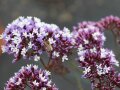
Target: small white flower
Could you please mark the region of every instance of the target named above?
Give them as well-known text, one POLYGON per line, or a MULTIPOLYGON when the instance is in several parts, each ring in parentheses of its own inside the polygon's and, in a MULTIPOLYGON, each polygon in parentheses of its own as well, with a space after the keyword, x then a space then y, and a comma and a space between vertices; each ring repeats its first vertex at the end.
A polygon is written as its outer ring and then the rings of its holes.
POLYGON ((19 20, 17 18, 15 21, 14 19, 11 25, 15 25, 19 23, 19 20))
POLYGON ((63 61, 68 60, 67 54, 66 56, 65 54, 62 58, 62 62, 65 62, 63 61))
POLYGON ((97 69, 98 76, 99 74, 100 76, 109 72, 107 71, 110 71, 110 67, 107 67, 106 64, 103 68, 101 63, 100 65, 96 65, 97 69))
POLYGON ((38 32, 42 34, 44 32, 45 34, 45 29, 46 28, 42 27, 38 30, 40 31, 38 32))
POLYGON ((21 52, 21 55, 25 56, 25 55, 27 51, 26 47, 25 49, 24 47, 21 52))
POLYGON ((33 33, 38 34, 38 29, 33 29, 33 33))
POLYGON ((17 74, 19 73, 14 73, 15 76, 19 75, 17 74))
POLYGON ((48 79, 44 76, 43 75, 42 73, 39 73, 39 79, 40 77, 41 81, 46 82, 47 80, 48 79))
POLYGON ((57 41, 53 40, 53 38, 49 38, 48 40, 50 44, 53 44, 57 41))
POLYGON ((35 23, 36 28, 37 27, 41 27, 41 22, 39 23, 35 23))
POLYGON ((27 18, 23 20, 22 21, 23 25, 25 26, 26 24, 26 26, 30 24, 30 22, 27 18))
POLYGON ((28 44, 28 48, 31 49, 34 44, 31 43, 33 42, 29 42, 28 44))
POLYGON ((5 37, 5 41, 7 41, 11 40, 11 39, 10 35, 9 35, 5 37))
POLYGON ((83 50, 85 48, 81 45, 83 44, 80 44, 78 50, 79 51, 83 50))
POLYGON ((92 34, 93 37, 96 41, 98 39, 98 35, 99 37, 101 33, 100 32, 96 32, 92 34))
POLYGON ((60 34, 56 34, 55 37, 55 38, 59 38, 60 36, 60 34))
POLYGON ((63 32, 62 36, 65 38, 67 37, 71 37, 72 35, 71 34, 67 32, 63 32))
POLYGON ((100 65, 96 65, 97 69, 97 70, 98 75, 102 76, 100 75, 105 74, 105 72, 103 72, 103 68, 101 63, 100 65))
POLYGON ((27 16, 27 19, 30 20, 33 18, 31 16, 27 16))
POLYGON ((16 85, 20 85, 22 83, 22 79, 20 78, 18 78, 18 82, 17 80, 16 85))
POLYGON ((104 42, 106 39, 106 38, 103 34, 101 38, 104 42))
POLYGON ((118 66, 119 66, 119 61, 116 60, 115 55, 112 51, 109 53, 109 55, 111 58, 110 62, 115 65, 118 66))
POLYGON ((56 31, 54 30, 58 29, 58 26, 54 24, 49 25, 51 26, 52 30, 56 31))
POLYGON ((88 44, 90 42, 88 40, 84 39, 84 44, 88 44))
POLYGON ((110 62, 118 67, 119 67, 119 60, 118 62, 115 58, 111 58, 111 61, 110 62))
POLYGON ((15 80, 13 76, 11 79, 10 77, 10 82, 15 83, 15 80))
POLYGON ((32 67, 37 70, 39 68, 37 67, 39 66, 35 65, 32 67))
POLYGON ((40 23, 41 21, 39 18, 35 17, 34 16, 34 20, 36 23, 40 23))
POLYGON ((85 57, 84 59, 84 56, 80 56, 79 59, 80 61, 84 61, 85 57))
POLYGON ((20 33, 18 30, 15 30, 11 33, 14 33, 12 34, 18 37, 20 37, 21 34, 20 33))
POLYGON ((90 67, 86 67, 88 68, 85 68, 84 72, 83 70, 84 75, 85 75, 91 71, 90 67))
POLYGON ((20 72, 24 72, 25 71, 25 67, 23 65, 20 70, 20 72))
POLYGON ((47 90, 46 87, 44 87, 40 90, 47 90))
POLYGON ((42 34, 43 36, 47 36, 48 34, 48 32, 44 32, 46 31, 42 32, 42 34))
POLYGON ((39 83, 35 80, 34 82, 33 80, 33 85, 38 86, 39 86, 39 83))
POLYGON ((71 37, 73 35, 69 32, 71 31, 67 28, 65 26, 63 30, 64 32, 62 34, 63 37, 71 37))
POLYGON ((34 36, 34 34, 33 33, 29 33, 28 37, 29 36, 31 38, 35 37, 34 36))
POLYGON ((92 25, 87 25, 89 29, 93 30, 97 28, 96 27, 92 25))
POLYGON ((14 21, 18 20, 22 20, 26 19, 22 16, 20 16, 19 19, 17 19, 14 21))
POLYGON ((47 76, 51 75, 51 72, 47 71, 45 71, 46 75, 47 76))
POLYGON ((103 72, 108 73, 109 70, 110 72, 110 67, 107 67, 106 64, 103 70, 103 72))
POLYGON ((71 39, 71 44, 74 45, 76 44, 76 41, 73 39, 71 39))
POLYGON ((39 61, 40 60, 40 56, 36 55, 34 57, 34 61, 39 61))
POLYGON ((23 35, 26 39, 28 36, 27 32, 24 32, 23 35))
POLYGON ((11 51, 14 53, 18 54, 19 50, 15 45, 10 44, 9 47, 10 49, 11 47, 11 51))
POLYGON ((26 68, 29 70, 30 70, 32 65, 30 64, 29 66, 28 64, 26 68))
POLYGON ((13 42, 18 45, 20 43, 21 43, 22 40, 21 37, 17 37, 17 36, 13 38, 12 37, 13 42))
POLYGON ((42 37, 42 33, 38 32, 40 33, 37 33, 38 38, 39 37, 42 37))
POLYGON ((59 52, 54 51, 53 54, 53 56, 58 57, 59 57, 59 52))
POLYGON ((11 51, 17 54, 19 53, 19 49, 16 47, 12 48, 11 47, 11 51))
POLYGON ((46 85, 49 87, 51 87, 51 85, 52 81, 50 81, 52 80, 48 81, 46 85))
POLYGON ((103 48, 101 50, 101 58, 105 58, 107 54, 106 50, 103 48))
POLYGON ((115 57, 115 55, 111 50, 110 53, 109 53, 111 57, 115 57))
POLYGON ((70 30, 68 28, 64 27, 63 31, 69 33, 70 33, 70 30))
POLYGON ((97 52, 95 46, 93 49, 90 49, 91 54, 92 53, 96 53, 97 52))
POLYGON ((18 23, 19 27, 23 28, 25 26, 24 22, 20 22, 18 23))
POLYGON ((87 33, 89 30, 89 28, 83 28, 85 29, 81 32, 85 31, 87 33))

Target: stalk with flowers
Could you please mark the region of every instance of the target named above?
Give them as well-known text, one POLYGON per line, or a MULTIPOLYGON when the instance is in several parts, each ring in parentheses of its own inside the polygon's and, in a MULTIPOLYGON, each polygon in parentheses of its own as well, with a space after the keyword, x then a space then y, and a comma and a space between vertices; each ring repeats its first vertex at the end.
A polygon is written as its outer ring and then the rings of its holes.
POLYGON ((72 54, 70 53, 77 53, 78 55, 75 60, 79 63, 79 68, 83 69, 83 73, 82 78, 85 78, 90 80, 91 84, 91 89, 94 90, 98 89, 99 90, 115 90, 116 87, 120 88, 120 74, 116 72, 115 67, 119 67, 119 63, 116 59, 113 51, 106 48, 104 48, 104 43, 106 39, 104 35, 104 30, 108 29, 112 30, 116 37, 118 43, 119 43, 119 39, 120 31, 119 33, 120 23, 120 17, 109 16, 96 22, 90 21, 86 22, 86 21, 80 23, 76 26, 73 27, 73 31, 71 33, 69 29, 65 27, 61 30, 57 25, 53 24, 48 24, 35 17, 20 17, 7 26, 1 37, 4 40, 5 44, 1 46, 2 50, 3 53, 7 53, 14 56, 13 64, 14 63, 18 61, 22 58, 28 60, 40 61, 43 65, 45 69, 45 70, 40 69, 39 70, 37 65, 28 65, 24 67, 23 67, 11 78, 7 82, 5 87, 4 90, 23 90, 27 87, 28 87, 33 90, 59 90, 56 86, 52 81, 50 77, 50 72, 54 72, 58 74, 68 74, 69 70, 68 67, 67 67, 63 65, 64 61, 69 60, 68 56, 72 54), (45 53, 48 55, 49 59, 46 64, 43 58, 40 56, 44 54, 45 53))

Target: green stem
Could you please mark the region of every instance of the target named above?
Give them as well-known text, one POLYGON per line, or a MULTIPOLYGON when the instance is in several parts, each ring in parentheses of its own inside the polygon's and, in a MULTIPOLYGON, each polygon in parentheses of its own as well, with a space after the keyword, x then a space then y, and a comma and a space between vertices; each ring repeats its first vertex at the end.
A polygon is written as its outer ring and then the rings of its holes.
POLYGON ((48 68, 47 67, 44 62, 42 58, 40 60, 44 68, 48 68))

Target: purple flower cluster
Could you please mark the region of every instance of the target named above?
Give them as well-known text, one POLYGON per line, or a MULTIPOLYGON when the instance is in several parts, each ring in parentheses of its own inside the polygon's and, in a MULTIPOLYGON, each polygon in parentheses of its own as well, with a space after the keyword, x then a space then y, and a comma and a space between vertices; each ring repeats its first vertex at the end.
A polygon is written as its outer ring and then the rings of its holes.
POLYGON ((116 76, 116 72, 114 66, 119 66, 119 62, 117 61, 113 52, 107 49, 103 48, 104 43, 105 39, 105 37, 101 29, 101 28, 98 27, 94 25, 90 24, 89 24, 84 27, 78 26, 75 28, 74 29, 73 33, 75 34, 74 38, 76 42, 76 48, 78 48, 78 57, 77 59, 79 63, 81 68, 83 68, 83 77, 86 78, 90 79, 92 86, 93 89, 95 89, 97 88, 101 90, 114 90, 115 86, 116 86, 120 87, 120 80, 118 80, 118 77, 120 76, 116 76))
POLYGON ((78 28, 79 26, 75 29, 74 29, 72 33, 73 35, 74 40, 75 38, 76 45, 74 46, 80 47, 84 49, 90 49, 91 47, 91 49, 95 47, 97 48, 98 47, 102 47, 104 43, 105 39, 105 37, 99 28, 94 26, 95 25, 87 25, 86 27, 82 28, 78 28))
POLYGON ((102 31, 106 29, 110 29, 111 30, 115 29, 119 30, 120 26, 120 18, 119 17, 110 15, 111 16, 108 16, 104 18, 103 18, 100 20, 95 22, 91 21, 85 21, 78 23, 78 27, 74 27, 74 29, 80 28, 84 28, 88 26, 89 25, 95 26, 101 29, 102 31))
POLYGON ((27 87, 31 89, 32 90, 58 90, 55 85, 55 83, 54 85, 50 79, 50 72, 48 71, 42 70, 37 68, 39 67, 36 65, 28 65, 24 67, 23 67, 18 71, 20 72, 15 73, 15 75, 9 79, 9 80, 6 84, 6 88, 5 86, 4 90, 25 90, 26 87, 27 89, 27 87))
MULTIPOLYGON (((87 78, 90 79, 92 85, 92 89, 107 90, 114 90, 116 86, 120 88, 120 74, 117 75, 117 73, 115 70, 115 66, 119 66, 119 62, 116 59, 114 53, 110 50, 106 48, 103 47, 106 39, 104 35, 104 30, 106 29, 110 29, 114 32, 116 36, 120 36, 120 18, 112 16, 109 16, 96 22, 89 21, 87 22, 85 21, 81 23, 74 27, 72 32, 68 29, 66 27, 61 30, 57 25, 53 24, 49 24, 42 22, 38 18, 34 17, 30 17, 24 18, 25 17, 20 17, 7 26, 7 27, 1 37, 5 40, 5 45, 1 47, 3 52, 7 52, 9 54, 14 54, 15 58, 13 62, 15 62, 21 59, 21 58, 28 59, 34 59, 34 61, 37 61, 41 59, 40 56, 44 52, 48 53, 49 58, 49 62, 47 67, 46 65, 46 69, 50 70, 51 67, 54 71, 58 71, 62 69, 59 69, 64 67, 62 63, 63 62, 68 59, 68 54, 70 54, 72 49, 77 49, 77 55, 78 53, 77 61, 79 62, 80 66, 83 70, 83 78, 87 78)), ((29 65, 26 67, 22 67, 20 71, 13 77, 7 82, 5 90, 10 90, 17 89, 24 90, 24 89, 27 85, 34 90, 57 90, 57 89, 54 84, 51 84, 51 80, 49 80, 49 72, 37 69, 39 68, 35 65, 29 65)), ((65 70, 67 71, 66 67, 65 70)))
POLYGON ((95 48, 94 49, 86 50, 80 50, 78 53, 79 56, 78 61, 80 63, 80 67, 84 68, 83 69, 83 73, 84 73, 83 77, 86 78, 90 79, 90 80, 92 84, 92 88, 98 88, 102 90, 112 90, 114 89, 116 85, 120 85, 120 81, 118 80, 116 80, 116 74, 115 69, 113 65, 118 66, 119 66, 119 62, 115 59, 115 56, 112 51, 108 50, 109 49, 99 48, 100 49, 95 48))
POLYGON ((99 24, 102 28, 107 29, 111 29, 109 30, 115 29, 119 29, 120 27, 120 18, 116 16, 114 16, 110 15, 112 16, 108 16, 104 18, 103 18, 99 21, 96 23, 99 24))
POLYGON ((65 28, 62 30, 58 29, 60 28, 54 24, 49 24, 39 21, 41 20, 35 17, 31 17, 23 18, 25 17, 20 17, 14 21, 10 24, 8 25, 3 34, 3 39, 5 40, 5 44, 6 45, 2 46, 2 51, 10 54, 14 54, 15 58, 15 60, 13 62, 19 61, 18 60, 23 57, 25 59, 29 59, 34 58, 35 62, 36 61, 40 60, 40 55, 44 52, 42 51, 46 51, 51 58, 52 58, 52 60, 56 58, 62 57, 62 61, 67 60, 67 55, 75 42, 74 43, 74 39, 72 39, 72 36, 70 32, 67 28, 65 28))
POLYGON ((115 36, 117 43, 119 43, 120 45, 120 18, 116 16, 111 16, 113 15, 109 16, 108 16, 102 19, 95 24, 99 25, 99 28, 102 28, 104 30, 111 30, 115 36))
POLYGON ((76 29, 82 28, 80 29, 84 28, 87 28, 89 26, 94 26, 100 28, 101 31, 103 31, 104 27, 103 26, 100 22, 88 21, 85 21, 78 23, 78 27, 75 26, 73 27, 74 31, 76 29))

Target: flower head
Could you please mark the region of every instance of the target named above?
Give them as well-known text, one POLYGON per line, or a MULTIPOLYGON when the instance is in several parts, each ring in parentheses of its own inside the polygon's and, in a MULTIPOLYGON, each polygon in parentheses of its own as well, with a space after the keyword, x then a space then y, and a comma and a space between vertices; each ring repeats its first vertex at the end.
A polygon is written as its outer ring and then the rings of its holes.
POLYGON ((111 29, 120 28, 120 18, 116 16, 115 16, 112 15, 108 16, 104 18, 103 18, 99 21, 97 23, 102 26, 103 29, 111 29))
POLYGON ((83 49, 88 49, 96 47, 102 47, 104 43, 105 39, 105 37, 103 33, 102 31, 101 33, 101 31, 98 27, 90 25, 89 25, 84 28, 79 28, 79 27, 78 25, 76 30, 75 28, 73 32, 72 31, 73 35, 74 40, 75 38, 77 48, 79 48, 79 47, 81 44, 83 49))
POLYGON ((80 67, 84 69, 83 73, 83 77, 89 79, 90 79, 92 86, 93 89, 95 89, 97 88, 101 90, 114 90, 116 85, 117 86, 120 87, 120 81, 118 80, 118 76, 115 74, 117 74, 115 70, 114 66, 119 66, 119 62, 117 61, 113 52, 107 49, 103 48, 104 43, 105 39, 105 37, 103 33, 103 29, 104 29, 100 23, 96 22, 83 22, 85 23, 81 23, 76 27, 74 27, 73 36, 75 40, 76 44, 75 43, 75 48, 77 48, 78 57, 77 59, 80 65, 80 67))
MULTIPOLYGON (((72 39, 71 34, 69 30, 70 29, 65 28, 62 30, 60 30, 60 29, 57 25, 53 24, 49 24, 39 21, 41 20, 35 17, 29 17, 25 18, 23 17, 19 17, 19 18, 15 20, 10 24, 6 27, 5 32, 3 34, 3 38, 5 41, 5 46, 3 46, 3 52, 6 52, 10 54, 14 54, 15 58, 13 62, 15 62, 21 59, 21 58, 28 59, 34 59, 35 56, 35 61, 38 61, 38 57, 36 60, 36 56, 40 56, 45 50, 50 56, 49 52, 50 53, 54 53, 55 50, 56 51, 60 54, 56 56, 59 58, 59 57, 69 53, 74 43, 74 39, 72 39), (41 51, 41 53, 38 52, 41 51)), ((53 55, 55 54, 51 54, 53 55)))
POLYGON ((18 71, 20 72, 15 73, 15 75, 9 79, 9 80, 6 84, 6 88, 5 86, 4 90, 25 90, 26 86, 28 86, 33 90, 33 89, 36 90, 36 89, 39 90, 58 90, 55 85, 56 84, 53 84, 49 76, 50 76, 50 73, 49 72, 44 70, 38 69, 38 66, 36 65, 28 65, 24 67, 23 67, 18 71))

